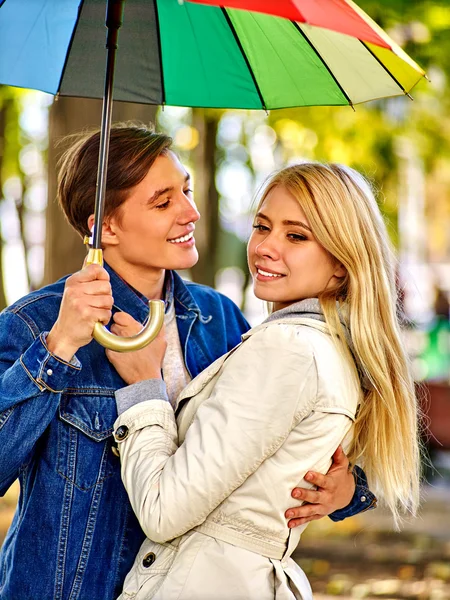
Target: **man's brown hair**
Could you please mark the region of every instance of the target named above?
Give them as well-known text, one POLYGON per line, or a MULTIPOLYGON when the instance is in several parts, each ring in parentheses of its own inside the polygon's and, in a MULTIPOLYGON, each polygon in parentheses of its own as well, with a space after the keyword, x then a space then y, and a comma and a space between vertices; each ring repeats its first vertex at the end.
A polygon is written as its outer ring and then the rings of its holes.
MULTIPOLYGON (((172 139, 164 134, 155 133, 153 129, 141 124, 125 124, 116 124, 111 127, 104 216, 108 219, 117 214, 120 207, 129 195, 129 191, 143 180, 156 158, 167 153, 172 143, 172 139)), ((88 219, 94 212, 100 132, 96 131, 75 136, 76 140, 61 156, 59 164, 57 199, 70 224, 82 236, 89 234, 88 219)))

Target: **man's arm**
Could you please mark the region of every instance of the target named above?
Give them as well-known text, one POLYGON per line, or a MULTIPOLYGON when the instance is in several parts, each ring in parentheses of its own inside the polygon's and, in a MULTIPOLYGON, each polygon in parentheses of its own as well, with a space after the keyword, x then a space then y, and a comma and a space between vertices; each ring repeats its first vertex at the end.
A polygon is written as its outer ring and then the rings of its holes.
POLYGON ((288 524, 290 528, 296 527, 310 521, 317 520, 327 515, 336 522, 376 507, 377 503, 376 497, 368 488, 367 479, 363 470, 357 466, 351 469, 348 459, 340 445, 333 456, 333 462, 327 474, 323 475, 315 472, 306 473, 305 479, 315 485, 317 489, 309 490, 301 488, 294 488, 292 496, 305 502, 302 506, 290 509, 286 513, 286 518, 290 519, 288 524))
POLYGON ((91 265, 67 279, 58 319, 49 332, 40 332, 31 318, 17 311, 5 310, 0 316, 0 494, 5 493, 9 487, 31 460, 36 442, 42 435, 58 409, 61 393, 69 384, 70 379, 80 371, 81 365, 74 355, 78 348, 90 342, 94 325, 99 320, 107 323, 111 314, 112 299, 108 273, 96 265, 91 265))
POLYGON ((34 446, 54 416, 59 405, 60 389, 80 367, 60 360, 49 352, 44 333, 35 338, 29 327, 21 317, 11 312, 4 312, 0 317, 0 494, 5 493, 14 480, 18 477, 19 473, 29 462, 34 446))

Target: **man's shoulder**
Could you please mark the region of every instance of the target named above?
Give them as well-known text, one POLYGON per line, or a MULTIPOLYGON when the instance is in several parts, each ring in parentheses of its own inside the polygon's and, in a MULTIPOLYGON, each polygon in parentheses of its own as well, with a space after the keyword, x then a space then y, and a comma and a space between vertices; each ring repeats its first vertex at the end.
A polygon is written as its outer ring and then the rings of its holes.
POLYGON ((207 306, 211 308, 215 306, 224 309, 230 310, 241 316, 243 315, 237 305, 228 297, 220 292, 206 285, 183 280, 183 282, 201 309, 205 309, 207 306))
POLYGON ((64 290, 65 281, 67 276, 53 283, 33 291, 14 302, 5 309, 5 313, 11 313, 20 315, 30 313, 40 314, 53 313, 52 307, 59 308, 64 290))

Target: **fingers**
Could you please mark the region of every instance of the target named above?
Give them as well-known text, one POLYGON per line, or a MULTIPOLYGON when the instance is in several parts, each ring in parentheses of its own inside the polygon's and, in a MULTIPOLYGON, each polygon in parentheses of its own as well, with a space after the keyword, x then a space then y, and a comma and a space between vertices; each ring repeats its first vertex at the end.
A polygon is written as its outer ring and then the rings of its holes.
POLYGON ((75 280, 79 282, 87 282, 91 281, 100 280, 109 281, 110 278, 108 272, 100 265, 93 264, 82 268, 81 270, 73 274, 68 280, 75 280))
POLYGON ((321 500, 319 491, 313 489, 295 488, 292 492, 292 496, 297 499, 303 500, 305 502, 311 503, 315 504, 320 502, 321 500))
POLYGON ((305 524, 312 521, 318 520, 322 518, 322 515, 311 515, 311 516, 303 518, 297 519, 291 519, 288 523, 288 527, 291 529, 305 524))
POLYGON ((134 325, 140 328, 143 326, 135 320, 132 316, 125 312, 117 312, 114 316, 114 321, 116 325, 123 327, 129 327, 134 325))
POLYGON ((339 466, 348 469, 349 465, 349 461, 347 455, 345 454, 341 445, 339 445, 332 457, 334 467, 335 466, 339 466))
POLYGON ((327 478, 327 476, 317 472, 311 471, 310 471, 305 475, 305 479, 310 483, 320 488, 326 489, 327 488, 329 483, 331 483, 327 478))
POLYGON ((118 312, 113 316, 114 322, 111 327, 111 331, 116 335, 124 336, 125 337, 129 337, 139 333, 142 329, 142 325, 127 313, 123 312, 118 312))

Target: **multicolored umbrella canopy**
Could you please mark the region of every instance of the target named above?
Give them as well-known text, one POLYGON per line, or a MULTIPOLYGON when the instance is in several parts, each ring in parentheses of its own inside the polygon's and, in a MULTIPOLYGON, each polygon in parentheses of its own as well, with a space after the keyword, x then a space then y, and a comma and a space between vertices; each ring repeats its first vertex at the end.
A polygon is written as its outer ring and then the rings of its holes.
MULTIPOLYGON (((343 0, 282 0, 297 5, 321 5, 322 14, 328 14, 325 26, 343 30, 347 33, 265 14, 171 0, 126 0, 115 70, 114 98, 118 100, 147 103, 200 107, 266 109, 318 105, 346 105, 408 93, 425 73, 383 32, 373 28, 357 8, 351 18, 330 20, 330 11, 338 9, 343 0), (352 35, 361 29, 361 40, 352 35)), ((104 90, 105 38, 105 0, 0 0, 0 83, 21 87, 39 89, 53 94, 101 98, 104 90)))

